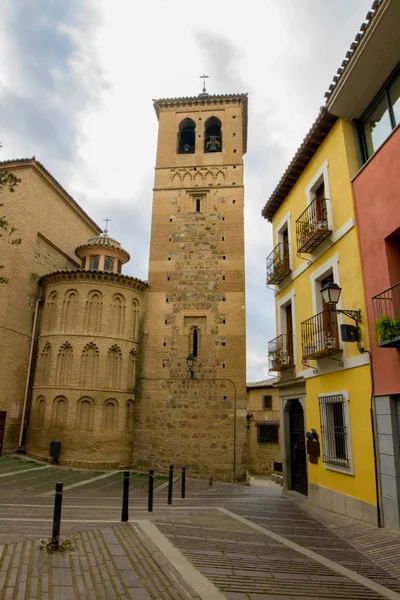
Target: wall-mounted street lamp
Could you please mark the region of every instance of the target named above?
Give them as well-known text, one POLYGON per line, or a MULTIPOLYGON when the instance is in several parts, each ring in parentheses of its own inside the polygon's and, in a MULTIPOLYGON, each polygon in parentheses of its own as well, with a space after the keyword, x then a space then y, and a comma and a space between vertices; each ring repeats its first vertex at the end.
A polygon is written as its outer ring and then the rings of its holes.
POLYGON ((356 310, 336 309, 336 306, 339 300, 341 294, 342 288, 335 283, 328 281, 321 290, 321 292, 324 302, 333 310, 337 313, 343 314, 350 318, 356 322, 361 322, 361 310, 356 310))
POLYGON ((193 368, 195 360, 196 360, 193 354, 189 354, 187 358, 186 359, 187 366, 190 372, 191 378, 194 378, 194 375, 193 368))

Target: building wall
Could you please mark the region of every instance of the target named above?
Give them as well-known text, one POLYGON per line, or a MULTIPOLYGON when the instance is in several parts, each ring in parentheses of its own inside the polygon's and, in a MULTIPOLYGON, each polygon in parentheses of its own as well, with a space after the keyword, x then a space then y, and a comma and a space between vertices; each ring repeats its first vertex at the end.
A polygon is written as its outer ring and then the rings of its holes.
MULTIPOLYGON (((271 387, 258 388, 247 388, 247 412, 250 416, 248 420, 247 441, 247 469, 250 474, 260 475, 269 474, 279 469, 274 469, 274 463, 281 463, 282 460, 280 443, 259 443, 258 438, 258 425, 269 423, 280 424, 280 411, 279 390, 271 387), (272 396, 272 409, 265 409, 263 406, 263 398, 266 394, 272 396)), ((280 435, 281 437, 281 429, 279 426, 280 435)))
MULTIPOLYGON (((357 157, 353 129, 349 123, 338 120, 273 218, 275 244, 278 240, 277 231, 286 217, 289 221, 291 250, 292 282, 282 282, 277 297, 277 334, 281 333, 280 304, 291 298, 295 322, 294 333, 294 349, 295 369, 297 376, 304 376, 306 388, 306 410, 305 414, 306 430, 317 429, 322 446, 318 394, 337 394, 343 391, 348 395, 349 416, 353 466, 353 472, 340 473, 330 470, 322 459, 322 453, 317 465, 309 465, 309 480, 310 500, 316 497, 315 488, 326 488, 359 499, 369 505, 376 501, 374 494, 374 469, 371 427, 369 414, 371 391, 369 357, 367 353, 361 354, 355 343, 340 343, 341 352, 334 357, 343 361, 343 365, 328 357, 302 364, 301 323, 322 310, 321 295, 314 282, 329 269, 333 270, 335 281, 343 289, 337 309, 361 309, 362 321, 360 325, 362 341, 368 350, 369 342, 358 241, 354 215, 351 180, 357 169, 357 157), (326 240, 312 254, 302 257, 312 260, 310 265, 296 255, 296 220, 305 209, 310 200, 307 196, 307 189, 318 174, 324 171, 327 176, 325 188, 332 227, 331 246, 326 240)), ((338 315, 338 325, 354 323, 343 315, 338 315)))
POLYGON ((371 158, 353 180, 353 187, 364 281, 372 359, 374 368, 374 391, 376 396, 395 394, 400 393, 400 352, 395 348, 379 348, 375 341, 375 322, 371 297, 380 293, 396 283, 400 282, 400 259, 397 260, 397 276, 395 263, 390 270, 386 238, 400 227, 400 211, 398 174, 400 169, 400 128, 398 127, 375 154, 371 158))
POLYGON ((166 471, 170 462, 189 464, 191 476, 216 477, 231 480, 234 475, 245 478, 245 411, 246 393, 244 257, 242 126, 242 107, 239 100, 224 102, 210 99, 198 108, 177 106, 162 107, 159 118, 159 131, 152 220, 149 272, 148 310, 144 327, 144 362, 141 389, 141 416, 138 466, 152 466, 166 471), (222 122, 223 149, 221 153, 203 153, 203 126, 207 118, 215 114, 222 122), (177 134, 180 122, 188 116, 196 122, 196 154, 176 154, 177 134), (190 379, 185 359, 191 351, 190 335, 194 326, 199 329, 199 354, 194 367, 194 379, 190 379), (201 211, 196 213, 193 196, 202 192, 201 211))
POLYGON ((118 468, 131 465, 134 448, 134 437, 138 421, 138 404, 136 398, 136 376, 139 354, 139 326, 143 305, 144 286, 139 280, 114 274, 76 271, 71 273, 49 275, 44 280, 45 295, 39 336, 27 446, 28 455, 48 459, 50 440, 61 441, 60 464, 101 468, 118 468), (60 400, 66 403, 63 408, 57 407, 60 400))
POLYGON ((22 410, 35 303, 39 293, 38 280, 44 274, 57 269, 70 269, 76 267, 76 258, 73 251, 78 244, 99 232, 94 223, 74 206, 67 198, 41 171, 34 163, 27 165, 4 165, 21 179, 13 194, 3 192, 4 210, 10 224, 16 226, 18 237, 22 237, 22 243, 19 247, 3 243, 1 263, 5 265, 4 276, 9 277, 9 284, 0 286, 0 370, 2 374, 2 381, 0 393, 0 410, 7 411, 6 427, 3 452, 10 452, 17 448, 22 410))

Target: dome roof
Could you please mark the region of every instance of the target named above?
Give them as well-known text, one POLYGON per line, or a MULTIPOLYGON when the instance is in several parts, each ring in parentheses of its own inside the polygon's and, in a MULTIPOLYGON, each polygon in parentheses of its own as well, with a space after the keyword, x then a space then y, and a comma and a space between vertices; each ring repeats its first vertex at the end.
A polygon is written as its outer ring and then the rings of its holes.
POLYGON ((112 248, 124 254, 126 258, 125 262, 130 261, 130 256, 128 252, 122 248, 121 244, 116 240, 108 236, 108 232, 104 231, 99 235, 89 239, 86 243, 79 246, 75 249, 75 254, 80 258, 80 250, 86 248, 97 247, 108 248, 112 248))

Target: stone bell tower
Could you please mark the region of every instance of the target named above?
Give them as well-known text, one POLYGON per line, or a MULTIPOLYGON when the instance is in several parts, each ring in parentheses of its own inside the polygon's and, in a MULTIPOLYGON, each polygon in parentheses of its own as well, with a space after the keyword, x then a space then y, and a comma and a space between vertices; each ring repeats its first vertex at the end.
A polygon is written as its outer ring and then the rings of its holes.
POLYGON ((244 223, 243 156, 246 152, 247 130, 247 94, 212 95, 203 92, 200 96, 155 100, 154 105, 159 124, 153 205, 149 271, 148 305, 143 330, 143 363, 138 374, 140 418, 134 463, 143 469, 148 466, 165 471, 170 463, 188 465, 190 476, 211 477, 226 480, 243 479, 245 474, 245 407, 246 385, 244 223))

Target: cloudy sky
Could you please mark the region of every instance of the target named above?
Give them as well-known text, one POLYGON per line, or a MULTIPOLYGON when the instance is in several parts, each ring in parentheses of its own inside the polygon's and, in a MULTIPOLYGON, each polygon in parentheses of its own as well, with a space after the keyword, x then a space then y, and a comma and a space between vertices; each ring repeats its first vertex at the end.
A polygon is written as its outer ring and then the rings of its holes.
POLYGON ((174 0, 1 0, 0 41, 0 140, 3 144, 0 159, 36 156, 95 220, 101 225, 106 216, 111 217, 110 234, 122 242, 133 258, 124 270, 126 274, 147 278, 153 175, 157 135, 157 122, 152 105, 153 98, 197 95, 201 90, 200 74, 209 74, 208 91, 212 93, 249 92, 249 141, 245 164, 246 205, 245 209, 247 286, 247 378, 251 381, 267 378, 267 342, 275 336, 274 296, 265 286, 265 258, 272 248, 271 226, 260 215, 261 210, 324 102, 324 94, 367 12, 373 0, 204 0, 200 3, 174 0))

